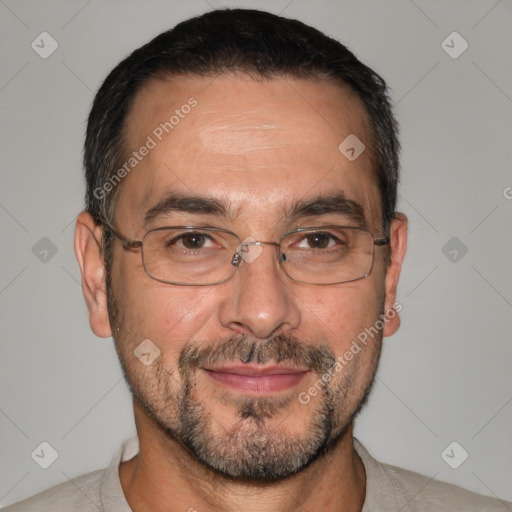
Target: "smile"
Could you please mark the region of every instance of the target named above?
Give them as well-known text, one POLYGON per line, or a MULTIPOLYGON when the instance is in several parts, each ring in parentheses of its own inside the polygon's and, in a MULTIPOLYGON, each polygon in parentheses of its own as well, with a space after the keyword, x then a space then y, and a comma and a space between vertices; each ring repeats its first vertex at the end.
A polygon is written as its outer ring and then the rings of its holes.
POLYGON ((308 369, 279 366, 264 367, 251 365, 234 365, 215 368, 203 368, 208 377, 232 389, 256 395, 278 392, 287 390, 297 385, 309 373, 308 369))

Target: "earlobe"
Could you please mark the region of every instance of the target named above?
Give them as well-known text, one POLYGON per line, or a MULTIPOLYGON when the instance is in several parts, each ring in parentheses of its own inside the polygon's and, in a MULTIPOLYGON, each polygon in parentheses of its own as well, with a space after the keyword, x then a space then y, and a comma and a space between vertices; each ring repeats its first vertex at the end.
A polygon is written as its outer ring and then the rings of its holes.
POLYGON ((110 337, 112 333, 108 313, 108 305, 106 285, 106 270, 101 245, 103 231, 101 227, 95 223, 91 215, 83 211, 77 218, 74 244, 75 252, 81 272, 82 289, 89 313, 89 320, 92 331, 99 337, 110 337))
POLYGON ((408 219, 403 213, 396 213, 395 218, 391 223, 390 234, 390 259, 386 274, 385 291, 385 315, 387 319, 383 331, 384 336, 390 336, 396 332, 400 325, 399 311, 401 310, 401 305, 397 303, 396 298, 397 289, 402 263, 405 256, 407 243, 407 229, 408 219))

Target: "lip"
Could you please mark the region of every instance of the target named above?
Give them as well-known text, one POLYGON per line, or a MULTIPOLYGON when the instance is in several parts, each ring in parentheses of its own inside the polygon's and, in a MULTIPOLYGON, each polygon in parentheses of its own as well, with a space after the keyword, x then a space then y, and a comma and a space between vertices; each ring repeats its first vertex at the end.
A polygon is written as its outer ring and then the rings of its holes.
POLYGON ((234 390, 256 395, 274 393, 284 391, 295 386, 309 373, 309 369, 289 367, 280 365, 267 366, 267 367, 248 365, 228 365, 217 368, 202 368, 209 378, 234 390))

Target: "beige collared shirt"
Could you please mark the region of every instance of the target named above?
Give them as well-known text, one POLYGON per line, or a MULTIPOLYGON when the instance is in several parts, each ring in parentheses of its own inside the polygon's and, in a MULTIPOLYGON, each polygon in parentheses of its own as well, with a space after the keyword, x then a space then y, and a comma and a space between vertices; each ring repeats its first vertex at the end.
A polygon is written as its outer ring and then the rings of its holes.
MULTIPOLYGON (((479 495, 455 486, 437 481, 425 476, 382 463, 373 458, 358 441, 354 439, 354 445, 365 466, 367 481, 365 502, 361 512, 496 512, 512 511, 512 503, 479 495)), ((119 463, 132 459, 138 452, 139 448, 137 437, 126 440, 122 443, 108 468, 90 473, 56 486, 32 497, 3 509, 6 512, 132 512, 123 493, 119 477, 119 463)))

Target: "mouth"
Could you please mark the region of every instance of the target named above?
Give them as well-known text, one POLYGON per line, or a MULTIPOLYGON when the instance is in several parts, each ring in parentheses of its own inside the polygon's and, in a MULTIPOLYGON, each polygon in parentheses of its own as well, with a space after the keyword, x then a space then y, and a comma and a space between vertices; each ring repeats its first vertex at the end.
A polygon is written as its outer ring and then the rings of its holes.
POLYGON ((262 395, 280 392, 290 389, 299 384, 306 376, 309 372, 309 369, 299 368, 279 365, 267 366, 246 365, 228 365, 216 368, 202 368, 208 377, 221 384, 236 391, 247 393, 254 395, 262 395))

